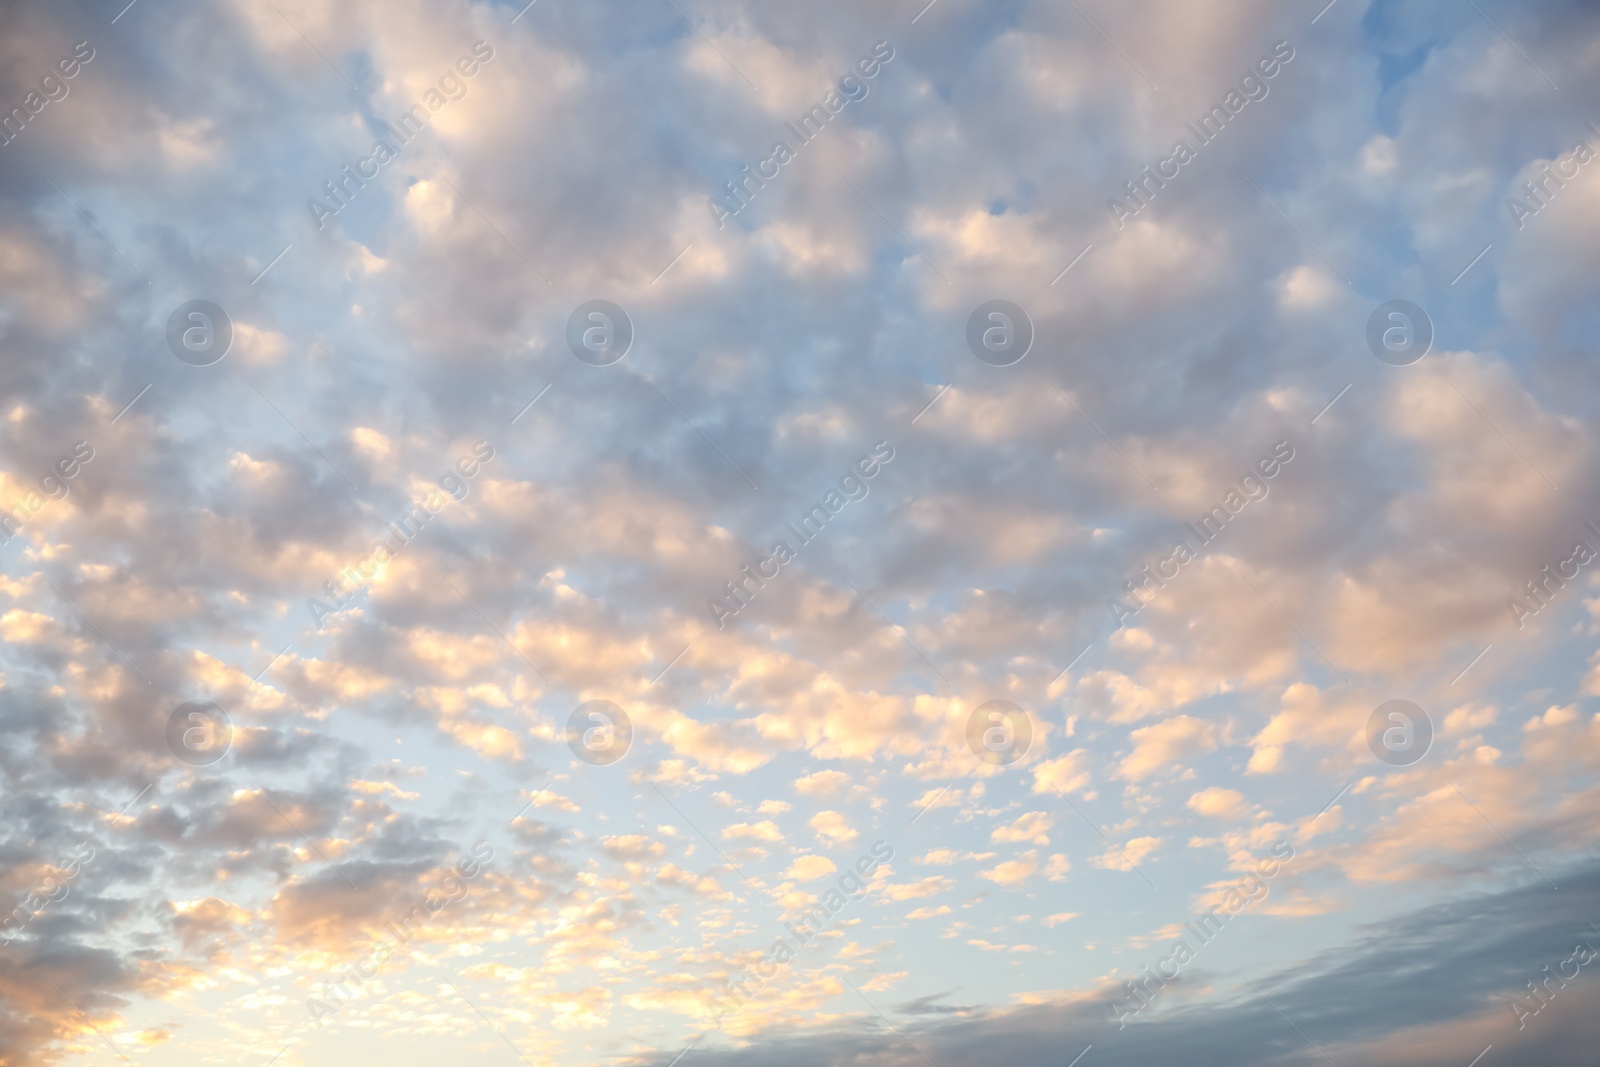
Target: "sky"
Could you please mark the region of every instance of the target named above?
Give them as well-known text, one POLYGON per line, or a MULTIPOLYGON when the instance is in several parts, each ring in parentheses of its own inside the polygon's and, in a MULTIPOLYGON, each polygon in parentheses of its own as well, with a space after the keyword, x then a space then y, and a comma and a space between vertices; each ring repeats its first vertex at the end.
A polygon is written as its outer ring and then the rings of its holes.
POLYGON ((493 2, 482 0, 16 0, 0 12, 0 1067, 546 1065, 960 1067, 1594 1065, 1600 1030, 1600 430, 1600 7, 1589 0, 1080 0, 493 2))

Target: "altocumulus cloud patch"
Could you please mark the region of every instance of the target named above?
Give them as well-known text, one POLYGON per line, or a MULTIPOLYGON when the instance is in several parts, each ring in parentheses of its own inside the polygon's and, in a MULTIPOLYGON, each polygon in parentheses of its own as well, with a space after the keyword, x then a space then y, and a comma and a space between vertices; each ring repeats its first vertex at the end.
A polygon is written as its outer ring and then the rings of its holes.
POLYGON ((0 720, 1 1061, 21 1067, 252 1060, 281 1067, 452 1062, 485 1046, 529 1062, 1054 1064, 1592 1065, 1600 680, 1595 616, 1600 406, 1592 367, 1600 196, 1593 172, 1600 18, 1589 3, 1036 3, 562 5, 494 0, 193 5, 20 0, 0 42, 0 720))

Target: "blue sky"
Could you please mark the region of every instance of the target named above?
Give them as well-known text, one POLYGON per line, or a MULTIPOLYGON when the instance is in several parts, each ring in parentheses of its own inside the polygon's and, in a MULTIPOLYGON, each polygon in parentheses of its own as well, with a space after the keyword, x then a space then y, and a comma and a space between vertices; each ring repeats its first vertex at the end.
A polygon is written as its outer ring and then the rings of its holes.
POLYGON ((1595 412, 1600 16, 1585 2, 1017 3, 607 5, 236 0, 206 5, 14 4, 0 40, 0 107, 21 109, 0 152, 0 505, 15 517, 0 551, 1 870, 0 1065, 429 1063, 465 1055, 504 1064, 1149 1063, 1579 1064, 1592 1061, 1596 877, 1600 674, 1595 412), (1027 316, 1033 345, 1014 363, 969 348, 969 318, 995 300, 1027 316), (1419 306, 1433 341, 1420 359, 1370 348, 1393 300, 1419 306), (201 299, 226 315, 232 343, 213 361, 170 347, 201 299), (711 203, 783 140, 795 154, 720 228, 711 203), (398 151, 327 217, 307 204, 383 139, 398 151), (1372 716, 1397 698, 1418 708, 1432 740, 1413 761, 1372 716), (575 348, 596 306, 627 316, 625 355, 575 348), (1126 187, 1183 140, 1198 150, 1132 211, 1126 187), (1173 976, 1148 977, 1214 908, 1228 920, 1173 976), (598 700, 627 714, 626 746, 569 720, 598 700), (763 959, 819 906, 828 930, 769 970, 763 959), (1227 521, 1196 558, 1162 562, 1213 507, 1227 521), (1032 740, 988 734, 993 700, 1016 707, 1032 740), (1221 105, 1230 120, 1204 147, 1186 126, 1221 105), (788 128, 818 105, 829 122, 803 147, 788 128), (415 105, 429 124, 402 146, 388 129, 415 105), (804 545, 787 527, 817 504, 828 522, 804 545), (403 545, 388 524, 422 507, 429 518, 403 545), (1280 857, 1248 905, 1228 892, 1280 857), (1264 96, 1228 104, 1247 72, 1263 74, 1264 96), (1263 496, 1227 503, 1254 470, 1263 496))

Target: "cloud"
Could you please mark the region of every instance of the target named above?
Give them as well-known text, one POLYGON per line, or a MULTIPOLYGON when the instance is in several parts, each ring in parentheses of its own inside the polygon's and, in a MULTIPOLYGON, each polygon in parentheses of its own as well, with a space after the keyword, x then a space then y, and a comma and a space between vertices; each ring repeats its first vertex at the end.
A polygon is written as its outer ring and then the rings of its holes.
POLYGON ((601 847, 606 854, 620 860, 639 860, 662 856, 666 847, 660 842, 654 841, 642 835, 624 835, 603 839, 601 847))
POLYGON ((851 827, 846 817, 837 811, 825 810, 814 815, 808 822, 819 838, 831 845, 845 845, 855 840, 860 836, 858 831, 851 827))
POLYGON ((722 837, 729 840, 755 840, 771 842, 779 842, 783 840, 783 836, 776 824, 769 820, 763 820, 755 823, 742 822, 729 825, 723 831, 722 837))
POLYGON ((1033 767, 1034 781, 1033 792, 1040 793, 1050 791, 1064 794, 1076 791, 1080 792, 1092 781, 1086 767, 1089 757, 1087 750, 1079 748, 1064 756, 1038 763, 1033 767))
POLYGON ((1043 812, 1029 812, 1019 817, 1008 825, 996 827, 990 835, 992 841, 1008 843, 1027 842, 1042 846, 1049 844, 1048 830, 1054 826, 1054 820, 1043 812))
POLYGON ((1163 839, 1157 836, 1143 836, 1130 839, 1122 846, 1113 845, 1103 853, 1090 859, 1091 864, 1104 869, 1122 871, 1130 871, 1159 847, 1163 839))
POLYGON ((1213 786, 1199 791, 1190 796, 1186 804, 1193 811, 1206 816, 1227 819, 1237 819, 1246 814, 1248 810, 1243 794, 1236 790, 1213 786))
POLYGON ((1134 730, 1129 733, 1135 747, 1120 764, 1119 771, 1123 777, 1136 781, 1144 779, 1161 767, 1194 755, 1215 750, 1218 743, 1216 728, 1211 724, 1189 715, 1179 715, 1154 725, 1134 730))
POLYGON ((836 796, 850 783, 850 777, 842 772, 835 770, 823 770, 797 779, 794 784, 797 792, 806 796, 824 798, 836 796))
POLYGON ((1037 856, 1031 851, 1015 859, 1004 861, 989 870, 979 871, 979 876, 1004 887, 1012 887, 1023 883, 1038 870, 1037 856))
POLYGON ((1505 1000, 1570 954, 1600 813, 1600 571, 1565 569, 1579 540, 1600 549, 1593 363, 1599 193, 1587 101, 1600 89, 1600 14, 1580 0, 1530 5, 1205 3, 885 7, 841 4, 594 7, 337 3, 159 5, 17 0, 0 37, 0 374, 0 916, 0 1062, 53 1067, 105 1042, 220 1061, 308 1030, 306 1005, 409 922, 415 929, 341 1018, 373 1037, 353 1059, 383 1059, 433 1023, 444 975, 528 1058, 562 1065, 624 1055, 663 1066, 680 1052, 766 1064, 890 1061, 909 1052, 874 1007, 939 1063, 1126 1062, 1322 1062, 1295 1026, 1341 1063, 1566 1062, 1593 1056, 1585 976, 1519 1031, 1505 1000), (1182 912, 1148 917, 1135 862, 1177 907, 1234 883, 1280 839, 1298 849, 1234 948, 1201 959, 1123 1032, 1107 1024, 1108 1000, 1135 967, 1126 931, 1181 926, 1182 912), (712 1008, 805 909, 837 904, 825 932, 716 1031, 712 1008), (1425 709, 1434 745, 1415 766, 1386 766, 1367 744, 1368 717, 1395 697, 1425 709), (1021 305, 1035 336, 1026 359, 996 367, 969 351, 969 319, 994 298, 1021 305), (990 765, 969 744, 970 711, 995 698, 1023 707, 1035 731, 1021 763, 990 765), (1368 323, 1393 298, 1423 306, 1435 333, 1426 358, 1398 367, 1373 356, 1368 323), (1175 177, 1161 161, 1277 45, 1294 54, 1175 177), (199 766, 169 736, 169 715, 185 700, 212 700, 233 720, 227 755, 199 766), (168 347, 201 297, 232 319, 226 358, 197 367, 168 347), (581 305, 602 297, 625 309, 633 344, 606 367, 583 358, 581 305), (594 700, 626 712, 619 760, 594 763, 594 700), (183 1022, 195 997, 229 1005, 226 1030, 183 1022), (733 186, 749 204, 719 227, 707 203, 733 186), (1201 546, 1187 530, 1218 506, 1228 521, 1201 546), (780 137, 797 153, 775 175, 763 165, 780 137))
MULTIPOLYGON (((1317 1058, 1308 1041, 1336 1062, 1442 1067, 1469 1061, 1487 1046, 1536 1061, 1579 1067, 1588 1055, 1585 1016, 1596 997, 1574 982, 1560 989, 1545 1010, 1520 1031, 1507 1004, 1528 996, 1524 983, 1547 963, 1568 959, 1574 940, 1600 941, 1587 927, 1582 894, 1600 888, 1600 870, 1591 865, 1562 875, 1572 893, 1554 894, 1540 881, 1407 912, 1371 925, 1360 938, 1285 970, 1252 977, 1271 1004, 1237 982, 1218 989, 1205 974, 1192 984, 1187 968, 1179 986, 1185 1011, 1143 1015, 1136 1025, 1119 1030, 1106 1005, 1119 991, 1041 999, 1038 1003, 977 1013, 956 1020, 902 1025, 906 1036, 936 1062, 962 1067, 996 1061, 1029 1065, 1056 1062, 1062 1045, 1090 1044, 1114 1067, 1180 1055, 1260 1067, 1294 1056, 1317 1058), (1536 899, 1553 907, 1530 907, 1536 899)), ((707 1059, 769 1067, 808 1067, 850 1058, 893 1055, 894 1033, 866 1034, 844 1025, 813 1032, 802 1046, 771 1038, 737 1051, 708 1050, 707 1059)), ((1004 948, 979 938, 979 947, 1004 948)))
POLYGON ((894 901, 903 901, 924 898, 948 891, 955 887, 956 881, 948 876, 932 875, 911 883, 895 883, 883 882, 879 891, 888 899, 894 901))
POLYGON ((833 862, 826 857, 808 854, 797 857, 784 874, 785 878, 801 882, 817 880, 835 872, 837 868, 833 862))

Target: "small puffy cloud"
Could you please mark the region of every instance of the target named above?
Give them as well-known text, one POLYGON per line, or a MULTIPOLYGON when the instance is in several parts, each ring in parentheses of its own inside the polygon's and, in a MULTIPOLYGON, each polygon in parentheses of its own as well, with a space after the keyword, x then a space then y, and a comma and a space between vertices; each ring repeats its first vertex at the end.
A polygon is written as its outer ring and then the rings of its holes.
POLYGON ((974 783, 968 790, 964 791, 958 787, 949 786, 926 790, 910 803, 910 807, 920 815, 937 809, 952 808, 963 808, 973 805, 984 797, 986 790, 984 783, 980 781, 974 783))
POLYGON ((1366 142, 1361 151, 1361 160, 1364 170, 1373 175, 1386 176, 1394 171, 1399 161, 1398 143, 1393 138, 1380 134, 1376 134, 1366 142))
POLYGON ((1035 854, 1031 851, 1018 858, 1002 862, 992 869, 979 872, 980 876, 1000 886, 1011 887, 1023 883, 1037 871, 1039 865, 1035 854))
POLYGON ((925 791, 912 802, 911 806, 921 814, 936 808, 960 806, 962 798, 961 790, 942 787, 925 791))
POLYGON ((977 862, 984 862, 995 857, 996 852, 966 852, 942 848, 930 850, 922 856, 915 858, 913 862, 924 865, 939 866, 950 866, 958 862, 972 861, 977 862))
POLYGON ((1320 308, 1342 293, 1337 278, 1318 266, 1303 264, 1293 269, 1279 279, 1279 298, 1284 307, 1291 310, 1306 310, 1320 308))
POLYGON ((862 990, 868 992, 882 992, 887 991, 908 975, 908 971, 885 973, 877 975, 861 986, 862 990))
POLYGON ((17 609, 13 609, 0 616, 0 634, 9 642, 21 644, 37 642, 50 628, 53 622, 49 616, 17 609))
POLYGON ((823 770, 797 779, 794 784, 795 791, 802 795, 819 798, 826 798, 835 796, 842 792, 851 782, 850 776, 836 770, 823 770))
POLYGON ((359 453, 376 462, 386 461, 393 455, 394 447, 393 442, 377 429, 361 426, 356 426, 349 431, 348 436, 353 448, 359 453))
POLYGON ((776 824, 769 820, 764 820, 754 823, 743 822, 732 824, 724 829, 722 836, 728 840, 757 840, 769 842, 782 842, 783 836, 776 824))
POLYGON ((721 890, 720 884, 710 877, 697 875, 670 862, 663 865, 656 873, 656 880, 663 884, 674 886, 707 895, 716 894, 721 890))
POLYGON ((1120 848, 1113 845, 1100 855, 1091 858, 1090 863, 1099 868, 1126 872, 1132 870, 1159 846, 1163 839, 1155 836, 1143 836, 1132 839, 1120 848))
POLYGON ((907 883, 884 883, 879 891, 890 900, 901 901, 932 896, 952 889, 956 884, 954 879, 941 875, 931 875, 915 882, 907 883))
POLYGON ((172 1031, 165 1028, 157 1028, 118 1033, 117 1038, 118 1043, 136 1045, 144 1047, 154 1047, 165 1043, 172 1038, 172 1031))
POLYGON ((1485 728, 1493 724, 1497 718, 1497 709, 1492 705, 1465 704, 1447 712, 1441 732, 1441 736, 1457 736, 1485 728))
POLYGON ((643 835, 622 835, 602 838, 601 850, 607 855, 619 860, 636 861, 658 857, 664 854, 665 849, 664 845, 643 835))
POLYGON ((399 788, 395 783, 384 781, 378 782, 356 779, 349 784, 353 792, 371 796, 389 794, 400 800, 415 800, 421 795, 414 792, 407 792, 399 788))
POLYGON ((1069 794, 1076 791, 1080 792, 1091 783, 1091 778, 1087 770, 1088 755, 1085 749, 1079 748, 1063 756, 1037 764, 1033 769, 1034 779, 1032 790, 1036 793, 1052 793, 1069 794))
POLYGON ((801 882, 810 881, 825 877, 838 869, 828 857, 812 854, 798 856, 782 876, 789 880, 801 882))
POLYGON ((818 837, 834 845, 843 845, 854 841, 859 835, 858 831, 851 827, 846 817, 837 811, 825 810, 812 817, 809 824, 818 837))
POLYGON ((1248 814, 1248 807, 1245 803, 1243 795, 1239 791, 1212 786, 1190 795, 1186 805, 1198 814, 1225 819, 1238 819, 1248 814))
POLYGON ((1021 816, 1009 824, 996 827, 991 834, 991 840, 1000 843, 1030 843, 1043 846, 1049 844, 1048 830, 1054 826, 1054 820, 1043 812, 1030 812, 1021 816))
POLYGON ((1162 767, 1190 756, 1215 750, 1218 744, 1216 727, 1200 719, 1186 715, 1179 715, 1162 722, 1132 731, 1133 750, 1122 762, 1119 769, 1122 777, 1135 781, 1141 780, 1162 767))

